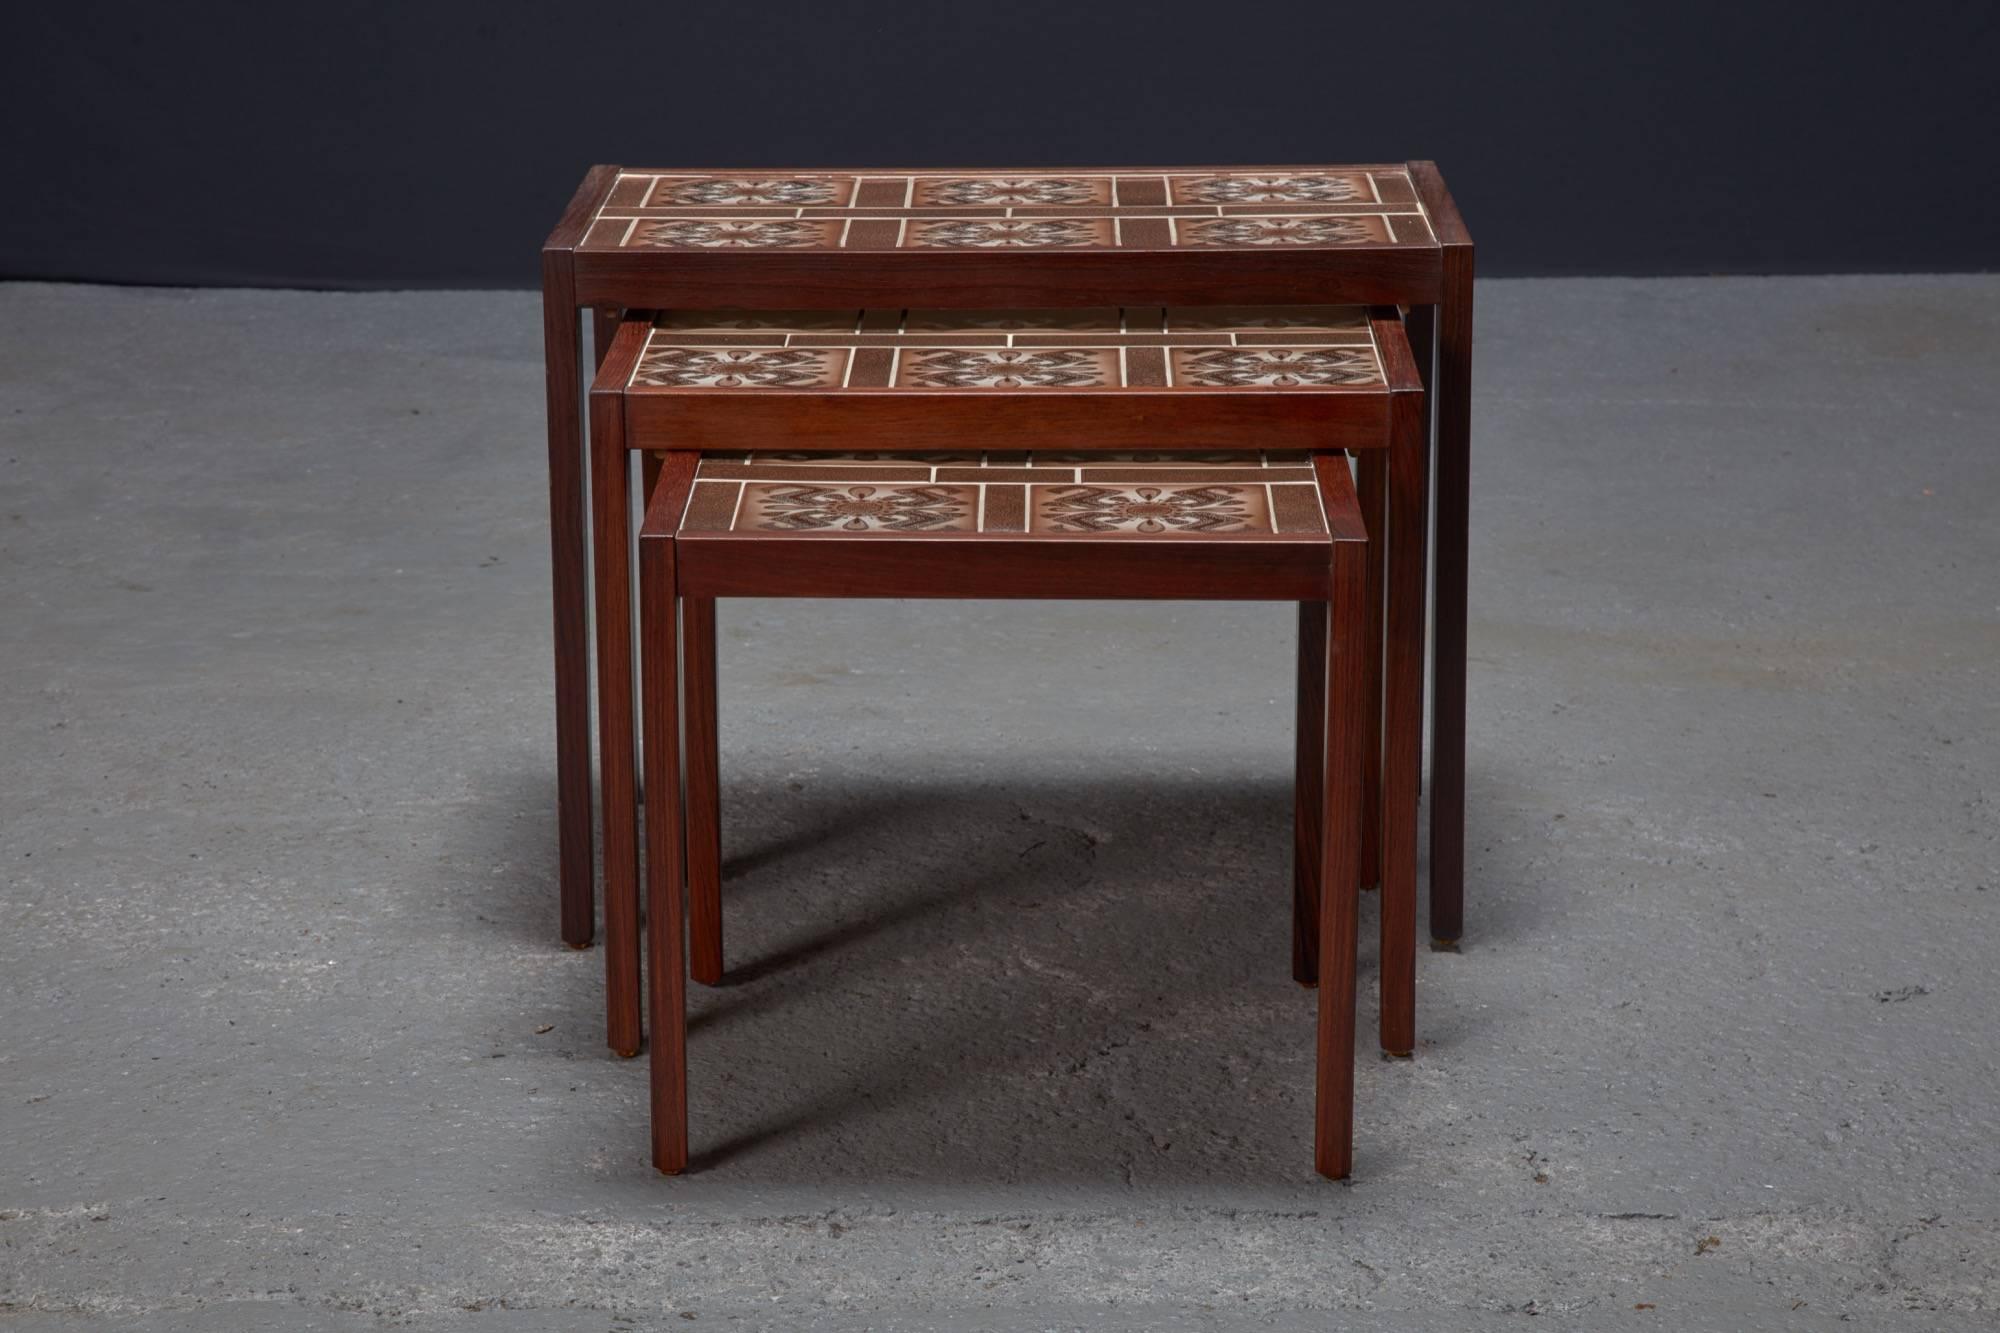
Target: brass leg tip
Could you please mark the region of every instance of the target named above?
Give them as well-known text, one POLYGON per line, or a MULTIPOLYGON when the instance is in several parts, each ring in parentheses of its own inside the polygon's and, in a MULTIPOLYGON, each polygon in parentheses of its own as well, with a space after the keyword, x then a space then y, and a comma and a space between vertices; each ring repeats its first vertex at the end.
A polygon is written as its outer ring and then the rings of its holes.
POLYGON ((1412 1059, 1414 1054, 1413 1050, 1394 1050, 1384 1047, 1382 1053, 1382 1058, 1386 1061, 1405 1060, 1412 1059))
POLYGON ((1448 939, 1433 937, 1430 946, 1433 952, 1456 954, 1460 952, 1460 945, 1458 939, 1448 939))

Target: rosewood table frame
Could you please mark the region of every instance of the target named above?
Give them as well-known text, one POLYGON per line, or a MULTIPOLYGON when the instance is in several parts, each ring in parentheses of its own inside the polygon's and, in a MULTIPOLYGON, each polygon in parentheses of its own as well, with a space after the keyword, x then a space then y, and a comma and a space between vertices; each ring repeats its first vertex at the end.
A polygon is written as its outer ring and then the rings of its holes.
POLYGON ((1392 303, 1407 307, 1429 429, 1436 418, 1431 777, 1431 931, 1435 948, 1455 948, 1463 925, 1465 653, 1473 266, 1473 243, 1435 164, 1416 160, 1405 165, 1437 244, 1204 253, 1055 251, 1033 257, 961 250, 928 255, 921 271, 902 252, 842 253, 837 261, 802 252, 596 251, 581 248, 586 233, 621 173, 615 165, 592 167, 544 245, 542 263, 553 587, 561 934, 574 947, 589 947, 594 928, 590 688, 590 574, 580 312, 629 308, 885 305, 976 308, 1133 303, 1288 304, 1392 303))

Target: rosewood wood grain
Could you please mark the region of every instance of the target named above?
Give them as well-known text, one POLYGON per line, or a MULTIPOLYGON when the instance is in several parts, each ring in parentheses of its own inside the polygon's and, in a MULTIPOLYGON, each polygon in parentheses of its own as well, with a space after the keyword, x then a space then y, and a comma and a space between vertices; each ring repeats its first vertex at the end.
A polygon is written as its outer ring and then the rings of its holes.
POLYGON ((969 309, 1110 305, 1310 304, 1432 302, 1438 298, 1440 267, 1435 247, 1354 247, 1291 252, 1214 251, 902 251, 630 250, 580 251, 577 256, 577 298, 585 303, 657 308, 799 309, 880 306, 969 309))
POLYGON ((691 532, 677 538, 680 585, 686 596, 1116 599, 1158 597, 1191 600, 1243 600, 1246 585, 1270 590, 1260 595, 1291 600, 1323 600, 1326 586, 1325 539, 1210 540, 1166 543, 1142 551, 1128 538, 1011 538, 1000 534, 930 536, 903 543, 833 536, 796 540, 765 540, 751 534, 691 532), (919 562, 907 553, 911 545, 927 553, 919 562))
POLYGON ((617 395, 594 395, 591 400, 592 494, 594 522, 600 777, 602 795, 605 959, 607 995, 607 1041, 614 1053, 627 1058, 638 1055, 641 1041, 638 897, 638 795, 634 738, 630 570, 624 553, 628 535, 630 457, 623 448, 622 401, 617 395))
POLYGON ((691 975, 704 985, 720 985, 725 975, 721 897, 719 758, 715 601, 713 597, 687 597, 682 602, 686 751, 686 843, 691 975))
POLYGON ((1294 980, 1307 987, 1318 985, 1321 826, 1324 810, 1326 671, 1328 604, 1322 601, 1299 602, 1296 694, 1292 967, 1294 980))
MULTIPOLYGON (((649 973, 651 1139, 654 1166, 663 1173, 678 1174, 688 1166, 688 1139, 684 881, 680 775, 679 698, 675 558, 675 543, 669 538, 640 542, 642 622, 647 628, 648 650, 642 658, 645 774, 647 794, 647 944, 649 973)), ((654 508, 677 512, 664 487, 655 493, 654 508)))
POLYGON ((1432 687, 1432 768, 1430 775, 1430 935, 1434 949, 1455 951, 1463 934, 1466 893, 1466 623, 1472 471, 1472 239, 1434 163, 1414 162, 1411 173, 1420 194, 1438 217, 1438 238, 1444 242, 1444 287, 1438 299, 1438 357, 1436 361, 1436 413, 1438 419, 1438 541, 1436 678, 1432 687))
MULTIPOLYGON (((1375 645, 1373 652, 1365 654, 1363 688, 1369 703, 1363 772, 1363 814, 1359 883, 1365 891, 1381 884, 1383 721, 1386 543, 1377 539, 1368 543, 1365 561, 1366 622, 1367 642, 1375 645)), ((1387 452, 1371 450, 1357 455, 1357 487, 1359 508, 1372 534, 1387 533, 1387 452)))
POLYGON ((1041 389, 924 392, 856 389, 656 392, 637 388, 628 395, 628 430, 633 448, 742 449, 746 441, 779 441, 784 449, 806 451, 934 449, 965 439, 996 442, 1008 449, 1114 450, 1171 449, 1174 441, 1198 442, 1200 448, 1288 450, 1378 448, 1388 429, 1388 388, 1318 393, 1302 390, 1256 392, 1121 388, 1097 392, 1041 389))
POLYGON ((1418 807, 1422 762, 1425 614, 1425 575, 1428 456, 1421 437, 1422 394, 1398 395, 1389 461, 1387 540, 1386 653, 1383 717, 1381 967, 1380 1039, 1383 1049, 1396 1057, 1413 1054, 1415 1044, 1415 924, 1417 885, 1418 807))
POLYGON ((1333 553, 1323 709, 1326 774, 1321 790, 1323 804, 1317 953, 1324 977, 1318 991, 1315 1090, 1315 1169, 1334 1180, 1348 1177, 1352 1164, 1358 925, 1357 912, 1362 781, 1366 729, 1365 660, 1378 646, 1366 633, 1365 554, 1355 542, 1336 542, 1333 553))
POLYGON ((590 947, 594 931, 594 894, 591 745, 584 470, 582 454, 580 336, 568 250, 552 250, 543 254, 543 298, 554 630, 560 931, 563 941, 576 949, 590 947))
MULTIPOLYGON (((602 803, 608 1043, 619 1056, 637 1056, 641 1040, 637 754, 635 736, 632 616, 630 456, 625 437, 625 395, 594 389, 591 395, 591 472, 594 531, 600 780, 602 803)), ((640 341, 630 321, 611 339, 598 381, 628 373, 640 341)))
POLYGON ((1410 162, 1411 178, 1431 218, 1442 252, 1440 295, 1436 310, 1435 414, 1437 425, 1435 632, 1432 724, 1430 929, 1435 950, 1456 951, 1463 932, 1465 816, 1465 744, 1469 528, 1470 399, 1473 341, 1474 243, 1435 163, 1410 162))
POLYGON ((549 454, 556 722, 560 933, 571 947, 590 947, 594 930, 594 898, 587 537, 585 464, 583 451, 581 343, 572 254, 617 175, 615 166, 597 166, 587 173, 542 247, 545 390, 549 454))

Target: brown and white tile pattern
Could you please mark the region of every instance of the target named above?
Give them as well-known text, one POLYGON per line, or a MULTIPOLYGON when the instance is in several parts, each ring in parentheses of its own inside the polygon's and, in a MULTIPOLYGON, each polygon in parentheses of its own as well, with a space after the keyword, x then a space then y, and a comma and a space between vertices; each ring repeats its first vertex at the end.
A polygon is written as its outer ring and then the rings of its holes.
POLYGON ((1186 537, 1325 534, 1327 529, 1310 460, 1304 453, 938 452, 903 454, 824 454, 769 452, 703 455, 680 527, 683 531, 845 536, 938 534, 961 535, 1186 537))
POLYGON ((1080 249, 1436 247, 1437 239, 1405 167, 1382 166, 1250 168, 1211 171, 742 173, 628 170, 621 173, 588 228, 582 249, 806 249, 839 250, 962 249, 1021 251, 1080 249))
POLYGON ((745 483, 738 510, 739 522, 754 529, 793 532, 836 531, 846 533, 962 532, 976 530, 979 494, 977 487, 964 486, 840 484, 791 482, 774 484, 745 483))
POLYGON ((629 385, 636 390, 897 390, 932 391, 1130 389, 1167 390, 1380 390, 1386 378, 1365 309, 1297 306, 976 311, 860 310, 807 312, 670 311, 656 319, 629 385))

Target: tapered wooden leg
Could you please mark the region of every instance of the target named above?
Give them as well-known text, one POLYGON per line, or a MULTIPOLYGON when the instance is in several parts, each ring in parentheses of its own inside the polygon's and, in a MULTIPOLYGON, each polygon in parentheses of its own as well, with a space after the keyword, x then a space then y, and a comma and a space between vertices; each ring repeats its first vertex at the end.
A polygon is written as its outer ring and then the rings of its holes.
POLYGON ((646 824, 647 931, 651 1044, 650 1059, 652 1149, 654 1165, 663 1173, 680 1173, 688 1163, 686 1059, 685 907, 680 770, 678 653, 674 552, 672 540, 650 539, 641 544, 643 652, 642 658, 646 824))
POLYGON ((630 557, 630 460, 624 445, 621 397, 606 394, 593 399, 591 429, 601 801, 603 830, 605 959, 607 987, 607 1039, 613 1051, 624 1057, 637 1056, 641 1045, 637 809, 630 557))
MULTIPOLYGON (((1469 449, 1473 287, 1471 247, 1446 249, 1444 304, 1437 309, 1436 393, 1437 441, 1435 643, 1431 793, 1430 927, 1434 948, 1454 951, 1463 932, 1465 810, 1465 743, 1469 537, 1469 449)), ((1428 342, 1429 329, 1413 320, 1412 335, 1428 342)))
POLYGON ((1315 1108, 1315 1167, 1321 1174, 1340 1180, 1350 1173, 1352 1158, 1356 999, 1357 911, 1362 792, 1368 715, 1374 708, 1365 695, 1365 661, 1380 645, 1366 633, 1365 552, 1351 542, 1335 543, 1327 673, 1324 682, 1326 777, 1324 785, 1319 950, 1321 977, 1318 996, 1315 1108))
POLYGON ((715 602, 713 598, 688 598, 682 604, 684 638, 687 775, 686 812, 691 976, 705 985, 720 985, 724 972, 719 813, 719 776, 715 602))
POLYGON ((1309 600, 1298 604, 1298 631, 1295 746, 1294 877, 1292 964, 1294 980, 1307 987, 1318 985, 1320 869, 1324 799, 1325 704, 1327 603, 1309 600))
POLYGON ((1384 713, 1383 810, 1380 1039, 1384 1051, 1399 1057, 1413 1053, 1415 1042, 1415 951, 1418 827, 1422 758, 1428 453, 1422 442, 1419 395, 1397 395, 1391 424, 1386 612, 1387 646, 1384 713))
POLYGON ((590 719, 589 629, 579 313, 575 303, 572 268, 566 252, 544 254, 543 281, 546 409, 547 413, 554 626, 554 661, 560 932, 564 942, 579 949, 591 946, 594 928, 592 790, 590 719))
POLYGON ((1383 724, 1384 621, 1386 529, 1387 451, 1373 448, 1357 454, 1357 497, 1369 534, 1365 564, 1365 620, 1368 642, 1375 646, 1364 655, 1364 694, 1367 701, 1359 882, 1364 890, 1381 884, 1383 724))

